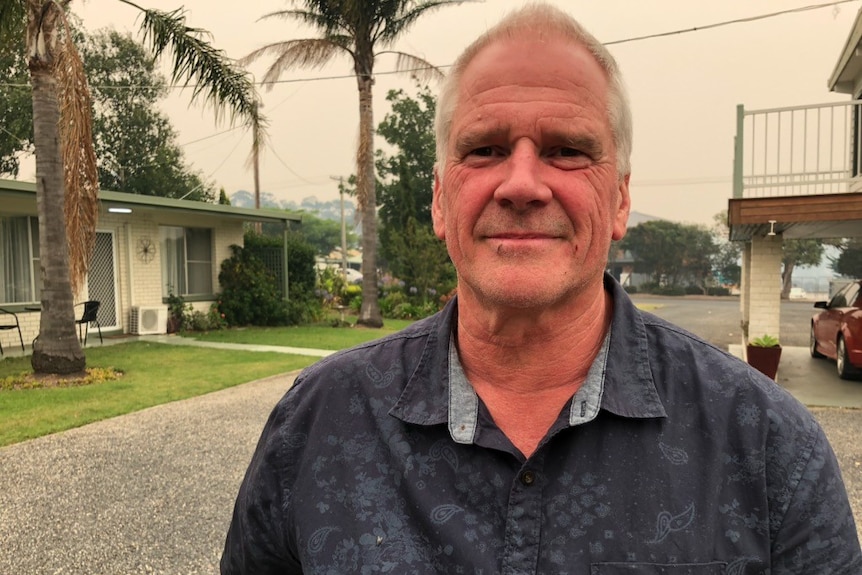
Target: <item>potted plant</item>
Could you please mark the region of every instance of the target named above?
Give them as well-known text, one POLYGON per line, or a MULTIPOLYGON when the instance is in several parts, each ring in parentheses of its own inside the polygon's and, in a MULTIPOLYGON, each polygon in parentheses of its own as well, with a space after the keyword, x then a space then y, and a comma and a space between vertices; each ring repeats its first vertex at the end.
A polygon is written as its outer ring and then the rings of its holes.
POLYGON ((746 357, 749 364, 756 369, 774 380, 777 374, 778 366, 781 354, 781 347, 778 338, 765 333, 764 335, 748 341, 746 348, 746 357))
POLYGON ((166 330, 169 334, 178 332, 182 329, 186 310, 186 304, 183 297, 175 294, 169 287, 169 294, 167 299, 168 315, 166 330))

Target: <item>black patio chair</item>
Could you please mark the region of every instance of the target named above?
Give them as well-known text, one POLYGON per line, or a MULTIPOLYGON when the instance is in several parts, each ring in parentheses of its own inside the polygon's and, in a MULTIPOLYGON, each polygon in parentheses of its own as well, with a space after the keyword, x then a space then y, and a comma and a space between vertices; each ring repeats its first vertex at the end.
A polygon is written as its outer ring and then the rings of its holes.
MULTIPOLYGON (((25 350, 23 339, 17 314, 2 308, 0 308, 0 331, 16 329, 18 331, 19 339, 21 343, 22 354, 25 350)), ((0 355, 4 354, 2 344, 0 344, 0 355)))
POLYGON ((97 316, 100 305, 100 301, 90 300, 77 305, 76 307, 84 306, 81 318, 76 320, 76 324, 78 325, 79 339, 86 346, 89 327, 90 323, 95 323, 99 334, 101 344, 103 341, 100 325, 97 316), (84 326, 83 331, 83 340, 82 337, 82 325, 84 326))

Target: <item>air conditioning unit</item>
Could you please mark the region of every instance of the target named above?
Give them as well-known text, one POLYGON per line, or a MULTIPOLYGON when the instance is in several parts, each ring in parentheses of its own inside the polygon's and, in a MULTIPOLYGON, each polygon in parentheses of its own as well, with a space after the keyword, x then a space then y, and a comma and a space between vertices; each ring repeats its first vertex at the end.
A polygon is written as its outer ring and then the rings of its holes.
POLYGON ((158 334, 162 334, 166 333, 167 327, 167 307, 152 307, 136 306, 131 308, 130 327, 130 332, 137 335, 158 334))

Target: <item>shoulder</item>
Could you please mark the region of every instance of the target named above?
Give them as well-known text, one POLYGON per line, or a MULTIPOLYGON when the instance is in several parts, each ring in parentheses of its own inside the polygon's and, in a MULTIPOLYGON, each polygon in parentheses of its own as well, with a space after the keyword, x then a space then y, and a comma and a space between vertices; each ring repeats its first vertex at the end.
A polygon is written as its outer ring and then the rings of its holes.
POLYGON ((396 333, 340 351, 325 358, 304 369, 281 400, 276 409, 289 411, 325 409, 332 411, 349 408, 345 402, 356 401, 355 397, 361 396, 363 402, 382 400, 394 403, 407 380, 434 351, 436 335, 440 328, 440 313, 419 321, 396 333))

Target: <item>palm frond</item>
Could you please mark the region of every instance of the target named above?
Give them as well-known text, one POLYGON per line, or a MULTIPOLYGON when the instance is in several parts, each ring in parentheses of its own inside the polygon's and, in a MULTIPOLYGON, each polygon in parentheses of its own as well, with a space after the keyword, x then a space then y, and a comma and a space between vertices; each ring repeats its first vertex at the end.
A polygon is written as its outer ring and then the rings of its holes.
POLYGON ((186 86, 193 85, 192 102, 201 97, 213 107, 217 120, 221 119, 225 109, 229 111, 232 124, 238 115, 253 127, 253 132, 264 138, 266 121, 259 111, 259 98, 249 74, 237 66, 224 52, 213 47, 207 40, 208 32, 187 26, 183 9, 167 12, 143 8, 128 0, 119 1, 137 8, 145 14, 140 27, 145 42, 151 45, 156 58, 169 51, 173 57, 172 81, 182 83, 186 86))
POLYGON ((58 9, 63 27, 62 36, 56 55, 54 73, 58 80, 58 99, 60 111, 60 132, 63 160, 66 197, 64 213, 69 254, 69 270, 72 293, 78 293, 86 277, 95 243, 95 234, 98 215, 98 196, 99 188, 96 158, 93 142, 91 110, 91 97, 82 60, 72 38, 72 31, 64 14, 58 9))
POLYGON ((447 5, 460 4, 473 0, 431 0, 425 1, 418 5, 410 6, 406 12, 398 13, 408 6, 403 0, 395 0, 390 3, 397 6, 397 12, 390 15, 386 21, 386 25, 377 32, 375 39, 380 41, 385 45, 390 45, 396 41, 419 17, 428 12, 442 7, 447 5))
POLYGON ((337 32, 345 33, 350 31, 345 22, 338 14, 332 14, 328 12, 317 13, 312 11, 304 10, 282 10, 263 15, 258 20, 278 19, 280 20, 297 21, 310 27, 316 29, 321 30, 328 34, 333 34, 337 32))
POLYGON ((442 80, 444 76, 443 72, 435 65, 420 57, 398 51, 381 51, 377 55, 392 54, 396 55, 396 70, 405 73, 409 73, 416 78, 419 82, 424 84, 432 80, 442 80))
POLYGON ((341 51, 347 52, 352 58, 353 52, 348 47, 328 39, 302 39, 275 43, 263 47, 245 56, 240 62, 247 64, 263 56, 275 56, 275 60, 265 73, 262 79, 262 84, 271 88, 274 82, 278 80, 285 71, 293 67, 320 68, 330 61, 335 54, 341 51))

